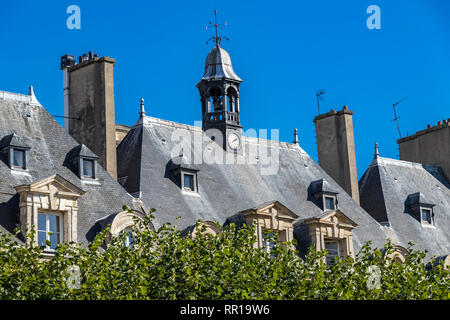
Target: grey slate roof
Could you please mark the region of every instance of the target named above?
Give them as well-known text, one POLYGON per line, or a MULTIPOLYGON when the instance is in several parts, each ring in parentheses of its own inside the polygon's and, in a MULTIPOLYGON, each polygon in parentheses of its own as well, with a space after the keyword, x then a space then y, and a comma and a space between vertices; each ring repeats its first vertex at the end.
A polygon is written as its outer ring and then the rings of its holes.
MULTIPOLYGON (((124 204, 135 207, 134 199, 98 164, 98 185, 82 183, 75 173, 65 166, 66 159, 70 150, 79 145, 55 120, 37 101, 33 95, 24 95, 0 91, 0 139, 11 134, 15 133, 20 140, 31 148, 29 154, 28 171, 23 173, 12 171, 4 161, 0 161, 0 231, 12 232, 19 222, 18 217, 18 196, 13 187, 24 184, 31 184, 53 175, 57 174, 87 192, 78 199, 79 210, 78 215, 78 241, 85 244, 93 237, 97 230, 96 221, 106 216, 120 212, 124 204)), ((95 156, 91 151, 83 150, 95 156)))
POLYGON ((377 220, 391 226, 385 227, 386 231, 397 244, 406 247, 411 240, 415 244, 414 248, 422 250, 429 249, 429 255, 441 255, 450 253, 450 185, 441 168, 434 166, 427 166, 416 163, 380 157, 376 157, 359 182, 360 200, 361 206, 377 220), (423 225, 418 219, 410 213, 409 206, 411 199, 417 203, 433 204, 435 227, 423 225))
MULTIPOLYGON (((118 176, 124 187, 132 194, 140 194, 145 206, 156 208, 154 225, 157 228, 167 221, 177 225, 180 230, 191 227, 198 219, 216 221, 222 224, 230 217, 241 211, 258 206, 269 201, 277 200, 297 214, 300 219, 316 216, 323 211, 308 198, 308 188, 313 180, 325 179, 338 194, 339 209, 359 225, 355 231, 355 250, 359 249, 362 243, 371 239, 375 245, 380 246, 385 242, 385 235, 380 225, 366 212, 329 176, 297 144, 283 143, 269 145, 268 155, 279 152, 279 170, 276 174, 268 175, 261 174, 261 168, 265 166, 255 159, 255 164, 249 164, 248 154, 246 152, 246 164, 197 164, 198 172, 198 194, 181 190, 176 180, 170 173, 171 151, 178 142, 170 140, 176 129, 184 129, 187 134, 204 136, 201 128, 144 116, 137 123, 118 146, 118 176), (181 220, 175 220, 178 215, 181 220)), ((243 147, 268 145, 270 141, 254 138, 242 137, 243 147)), ((201 150, 194 150, 192 139, 190 146, 196 156, 201 158, 201 150)))

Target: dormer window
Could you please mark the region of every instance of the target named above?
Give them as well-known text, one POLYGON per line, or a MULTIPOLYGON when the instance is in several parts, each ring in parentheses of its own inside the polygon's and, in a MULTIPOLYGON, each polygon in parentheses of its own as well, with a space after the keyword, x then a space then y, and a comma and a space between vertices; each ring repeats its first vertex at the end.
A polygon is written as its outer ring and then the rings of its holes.
POLYGON ((295 213, 278 201, 269 201, 252 208, 242 211, 227 219, 225 226, 229 223, 239 221, 238 224, 242 222, 241 218, 247 226, 252 225, 255 221, 257 226, 255 232, 257 242, 254 245, 255 248, 259 248, 269 253, 271 252, 274 246, 273 236, 277 235, 279 242, 284 243, 293 241, 293 232, 294 228, 293 223, 298 217, 295 213))
POLYGON ((45 246, 46 251, 54 250, 58 244, 64 241, 68 242, 77 241, 78 199, 86 192, 57 174, 36 182, 32 184, 26 184, 18 186, 14 188, 19 195, 19 218, 22 234, 28 242, 32 239, 27 237, 27 232, 36 226, 37 228, 37 237, 32 240, 39 246, 45 246), (51 245, 47 244, 46 240, 50 241, 51 245))
POLYGON ((180 186, 181 190, 193 192, 198 193, 198 183, 197 174, 199 170, 193 165, 187 163, 186 159, 181 155, 171 160, 169 167, 172 174, 175 179, 175 182, 180 186))
POLYGON ((424 194, 418 192, 413 194, 409 194, 406 201, 407 211, 420 222, 424 225, 434 225, 434 210, 433 208, 435 205, 431 203, 431 201, 426 198, 424 194))
POLYGON ((6 163, 11 169, 20 170, 27 170, 28 158, 28 151, 30 148, 22 142, 16 134, 12 134, 3 138, 0 143, 0 150, 6 163))
POLYGON ((67 157, 69 161, 69 166, 72 171, 79 176, 82 181, 97 180, 97 163, 98 157, 84 145, 82 144, 73 148, 69 153, 67 157))
POLYGON ((335 191, 326 180, 322 179, 311 182, 309 189, 309 200, 311 200, 324 211, 331 210, 336 210, 338 202, 337 197, 338 192, 335 191))
POLYGON ((15 167, 22 169, 26 169, 26 151, 22 149, 13 148, 13 157, 12 166, 15 167))
POLYGON ((354 256, 353 241, 353 230, 358 226, 355 222, 346 216, 343 212, 338 209, 331 211, 327 211, 310 218, 305 219, 302 223, 306 228, 309 239, 304 244, 305 248, 314 245, 317 251, 327 250, 327 254, 324 258, 327 265, 332 265, 336 257, 344 258, 348 256, 354 256))

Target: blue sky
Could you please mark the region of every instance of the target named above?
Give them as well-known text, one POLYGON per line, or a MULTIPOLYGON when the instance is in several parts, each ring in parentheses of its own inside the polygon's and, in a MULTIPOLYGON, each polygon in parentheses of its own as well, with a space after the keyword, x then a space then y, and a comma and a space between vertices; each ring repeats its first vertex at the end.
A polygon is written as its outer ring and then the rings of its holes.
POLYGON ((241 121, 246 129, 280 129, 280 140, 292 142, 294 126, 299 129, 300 145, 317 161, 313 119, 317 114, 315 92, 319 87, 328 90, 321 104, 322 113, 348 105, 354 112, 354 122, 358 175, 362 175, 372 159, 374 142, 379 142, 381 156, 397 158, 397 130, 393 121, 392 103, 404 97, 409 97, 398 106, 402 135, 413 133, 450 116, 450 1, 427 0, 365 1, 264 1, 73 1, 10 1, 2 3, 0 14, 0 90, 27 93, 29 85, 33 85, 38 99, 52 115, 63 115, 62 74, 59 68, 60 57, 65 54, 80 55, 89 51, 116 58, 115 77, 116 122, 128 125, 134 124, 138 117, 140 98, 144 96, 148 115, 189 124, 201 119, 201 108, 196 84, 202 76, 205 58, 212 46, 204 43, 213 34, 204 27, 212 19, 213 7, 217 6, 220 20, 229 23, 224 32, 231 39, 222 45, 231 55, 235 71, 244 81, 241 86, 241 121), (66 26, 66 8, 73 3, 81 8, 81 30, 69 30, 66 26), (368 30, 366 8, 373 3, 381 8, 381 30, 368 30))

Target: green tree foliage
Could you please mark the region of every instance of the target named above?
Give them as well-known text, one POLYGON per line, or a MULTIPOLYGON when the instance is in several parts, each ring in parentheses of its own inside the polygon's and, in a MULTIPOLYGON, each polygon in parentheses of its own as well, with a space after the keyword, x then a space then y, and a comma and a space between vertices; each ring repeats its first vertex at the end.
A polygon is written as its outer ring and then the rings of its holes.
MULTIPOLYGON (((425 253, 408 248, 409 254, 403 264, 399 264, 366 243, 355 258, 336 259, 334 265, 328 267, 324 261, 325 252, 316 252, 312 246, 304 260, 299 258, 293 245, 279 242, 275 234, 273 238, 274 246, 271 252, 254 248, 255 239, 254 226, 239 228, 229 224, 216 238, 198 231, 196 237, 181 236, 174 226, 167 224, 156 231, 149 227, 152 217, 151 213, 142 224, 139 232, 135 232, 132 246, 123 246, 125 236, 113 239, 105 246, 106 229, 87 247, 74 243, 63 243, 59 245, 53 257, 49 259, 43 258, 44 247, 19 244, 9 235, 3 234, 0 238, 0 299, 449 299, 449 271, 440 264, 433 268, 426 268, 424 264, 425 253), (72 267, 80 271, 77 279, 72 267)), ((389 254, 393 249, 391 244, 387 243, 384 249, 389 254)))

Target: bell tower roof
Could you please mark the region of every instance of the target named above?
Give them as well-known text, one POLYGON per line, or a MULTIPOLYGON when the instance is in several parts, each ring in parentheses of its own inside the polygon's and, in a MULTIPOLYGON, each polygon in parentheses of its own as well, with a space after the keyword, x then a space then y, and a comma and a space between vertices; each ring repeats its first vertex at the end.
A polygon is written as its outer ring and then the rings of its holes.
POLYGON ((219 80, 226 79, 236 81, 240 83, 242 80, 234 71, 232 65, 230 56, 228 52, 219 46, 215 46, 208 55, 206 59, 205 66, 205 71, 202 80, 210 81, 213 80, 219 80))

